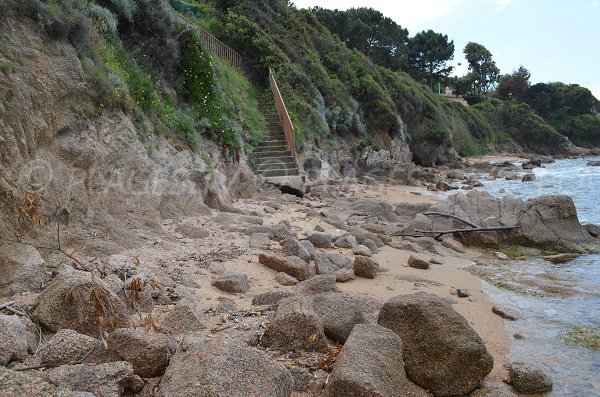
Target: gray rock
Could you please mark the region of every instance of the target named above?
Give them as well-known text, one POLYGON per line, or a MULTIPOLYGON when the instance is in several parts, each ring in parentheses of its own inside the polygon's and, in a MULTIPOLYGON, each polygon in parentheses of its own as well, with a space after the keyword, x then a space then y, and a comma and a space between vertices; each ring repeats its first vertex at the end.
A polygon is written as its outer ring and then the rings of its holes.
POLYGON ((525 174, 521 179, 522 182, 527 182, 534 181, 536 179, 535 174, 529 173, 527 174, 525 174))
POLYGON ((515 321, 521 318, 521 314, 517 311, 513 309, 497 305, 492 306, 492 312, 505 319, 511 321, 515 321))
POLYGON ((328 234, 324 233, 314 233, 308 237, 308 240, 313 244, 315 248, 331 248, 332 244, 332 236, 328 234))
POLYGON ((590 160, 587 162, 587 166, 590 166, 595 167, 600 166, 600 161, 594 161, 590 160))
POLYGON ((264 249, 270 247, 271 243, 271 241, 269 233, 253 233, 250 237, 249 245, 251 248, 264 249))
POLYGON ((201 313, 198 311, 193 303, 186 301, 179 301, 167 315, 161 320, 161 332, 176 335, 190 334, 195 333, 204 328, 201 313))
POLYGON ((517 397, 517 395, 512 391, 510 387, 504 383, 498 382, 499 383, 486 381, 476 390, 469 394, 469 397, 517 397))
POLYGON ((14 315, 9 316, 0 313, 0 366, 5 365, 12 361, 20 361, 26 358, 28 353, 27 330, 25 325, 18 316, 14 315))
POLYGON ((263 352, 247 346, 239 340, 207 340, 202 343, 195 344, 185 351, 180 351, 173 357, 160 385, 159 397, 194 397, 198 396, 209 397, 218 397, 222 396, 233 397, 289 397, 293 391, 294 382, 291 374, 283 365, 267 357, 263 352))
POLYGON ((211 283, 212 285, 221 290, 232 293, 244 293, 250 290, 250 283, 247 275, 242 273, 230 272, 223 274, 211 283))
POLYGON ((370 257, 372 254, 370 249, 364 245, 357 245, 357 246, 353 248, 353 254, 356 255, 370 257))
POLYGON ((466 251, 463 245, 459 242, 453 239, 449 238, 444 238, 441 243, 442 245, 443 246, 457 252, 461 253, 465 253, 466 251))
POLYGON ((292 366, 288 368, 293 378, 294 382, 294 386, 293 390, 297 392, 304 392, 308 390, 310 384, 313 379, 313 377, 310 373, 306 368, 292 366))
POLYGON ((453 189, 453 187, 449 184, 445 182, 441 181, 438 181, 435 186, 436 189, 440 191, 448 191, 453 189))
POLYGON ((372 279, 376 277, 379 270, 379 264, 372 259, 368 257, 364 256, 356 256, 354 263, 354 271, 355 275, 360 277, 372 279))
POLYGON ((327 348, 327 342, 320 316, 314 311, 311 297, 301 296, 287 298, 280 301, 274 317, 268 325, 261 341, 261 346, 284 351, 325 351, 327 348))
POLYGON ((294 238, 289 238, 284 241, 282 245, 282 253, 286 256, 293 256, 298 257, 302 259, 306 262, 310 261, 312 256, 308 249, 298 240, 294 238))
POLYGON ((579 257, 581 255, 574 253, 564 253, 560 254, 544 256, 543 258, 548 261, 559 264, 562 263, 566 263, 575 259, 579 257))
POLYGON ((315 253, 315 263, 316 273, 319 275, 324 275, 331 274, 335 275, 338 282, 344 282, 353 278, 354 274, 351 259, 339 253, 315 253))
POLYGON ((589 234, 593 237, 595 238, 599 238, 600 236, 600 225, 590 224, 585 224, 584 227, 589 234))
POLYGON ((307 263, 303 260, 297 257, 292 256, 288 257, 263 253, 259 254, 259 263, 279 272, 284 272, 300 281, 307 280, 310 276, 310 271, 307 263))
MULTIPOLYGON (((579 222, 575 206, 571 198, 565 195, 543 196, 525 201, 507 195, 501 199, 493 197, 488 192, 474 191, 466 194, 460 193, 451 196, 447 199, 435 204, 430 208, 430 212, 439 212, 457 216, 479 225, 492 226, 506 226, 519 225, 517 229, 502 232, 488 233, 467 233, 462 236, 468 244, 483 246, 499 246, 505 244, 513 244, 516 240, 521 245, 542 248, 553 248, 557 247, 570 252, 586 252, 597 246, 597 242, 591 237, 579 222)), ((436 219, 435 227, 433 223, 423 224, 415 219, 406 230, 427 230, 453 228, 461 224, 451 219, 436 219)))
POLYGON ((407 373, 411 380, 438 396, 466 395, 477 387, 493 367, 493 360, 481 339, 464 318, 453 309, 447 300, 427 293, 417 293, 412 295, 398 296, 391 299, 384 305, 379 314, 378 323, 383 326, 389 328, 398 334, 404 343, 403 355, 407 373))
POLYGON ((111 358, 109 353, 105 352, 103 347, 100 341, 87 335, 80 334, 73 330, 63 329, 58 332, 42 344, 39 353, 42 364, 58 365, 62 365, 82 360, 89 363, 98 363, 116 361, 121 361, 119 357, 115 355, 111 358))
POLYGON ((46 272, 45 262, 35 248, 31 246, 23 244, 0 243, 0 296, 10 296, 19 293, 30 291, 38 291, 44 288, 48 278, 46 272))
POLYGON ((256 233, 268 234, 269 238, 278 241, 283 241, 287 239, 296 237, 294 232, 290 230, 289 226, 284 223, 280 223, 275 225, 263 225, 251 226, 246 229, 244 233, 251 236, 256 233))
POLYGON ((309 279, 301 282, 294 287, 294 291, 300 294, 311 295, 318 294, 326 292, 340 292, 336 285, 336 275, 316 275, 309 279))
POLYGON ((351 235, 346 235, 335 240, 334 245, 339 248, 344 248, 351 249, 357 246, 357 242, 355 237, 351 235))
POLYGON ((100 364, 86 364, 66 365, 51 369, 47 373, 47 377, 50 382, 56 386, 73 390, 83 391, 92 393, 97 397, 121 397, 123 387, 121 383, 133 375, 133 368, 132 364, 123 361, 115 362, 100 364))
POLYGON ((338 356, 329 381, 323 393, 324 397, 360 396, 371 397, 424 397, 428 396, 427 392, 419 388, 408 380, 404 369, 402 340, 393 332, 383 327, 373 324, 357 324, 338 356))
POLYGON ((313 244, 310 241, 306 240, 299 241, 306 249, 310 254, 312 259, 313 257, 314 259, 315 252, 315 248, 313 244))
POLYGON ((411 267, 424 270, 429 268, 430 265, 428 261, 423 258, 417 256, 411 255, 408 259, 408 265, 411 267))
POLYGON ((339 293, 327 293, 314 296, 313 301, 313 306, 314 310, 320 318, 322 322, 325 335, 330 339, 341 344, 345 343, 353 328, 357 324, 367 323, 367 320, 356 304, 350 299, 339 293))
POLYGON ((291 276, 286 273, 282 272, 279 272, 275 277, 275 281, 284 286, 292 286, 297 285, 299 281, 294 277, 291 276))
POLYGON ((57 332, 61 329, 71 329, 87 335, 94 336, 98 334, 99 328, 97 321, 97 317, 111 318, 117 327, 127 327, 130 323, 128 307, 100 278, 93 279, 90 273, 79 271, 73 271, 66 273, 61 273, 51 282, 38 298, 39 303, 33 314, 32 318, 52 332, 57 332), (94 301, 91 301, 92 291, 104 300, 108 301, 111 305, 105 305, 106 309, 98 309, 94 301))
POLYGON ((210 236, 210 232, 204 228, 199 227, 190 225, 180 225, 175 228, 175 233, 178 233, 188 238, 193 239, 202 239, 210 236))
POLYGON ((267 291, 269 292, 262 293, 255 296, 252 301, 252 304, 257 306, 270 305, 275 305, 281 300, 289 297, 293 295, 291 292, 285 291, 267 291))
POLYGON ((150 332, 140 329, 118 329, 111 333, 109 347, 117 352, 120 357, 133 365, 134 373, 142 377, 153 377, 162 375, 169 364, 169 360, 176 350, 177 346, 176 340, 167 335, 150 332))
POLYGON ((379 252, 379 248, 375 241, 374 241, 370 239, 365 239, 362 243, 362 245, 366 246, 371 252, 372 254, 376 254, 379 252))
POLYGON ((41 396, 64 397, 97 397, 93 394, 88 392, 78 391, 73 391, 63 388, 58 387, 45 381, 42 376, 29 374, 25 372, 19 372, 7 369, 0 364, 0 388, 3 397, 18 397, 41 396))
POLYGON ((457 289, 456 292, 458 297, 461 298, 466 298, 471 296, 471 294, 468 290, 464 289, 457 289))
POLYGON ((509 368, 509 375, 511 383, 517 392, 525 394, 544 393, 552 391, 553 385, 552 380, 547 376, 541 367, 533 364, 517 363, 512 363, 509 368))

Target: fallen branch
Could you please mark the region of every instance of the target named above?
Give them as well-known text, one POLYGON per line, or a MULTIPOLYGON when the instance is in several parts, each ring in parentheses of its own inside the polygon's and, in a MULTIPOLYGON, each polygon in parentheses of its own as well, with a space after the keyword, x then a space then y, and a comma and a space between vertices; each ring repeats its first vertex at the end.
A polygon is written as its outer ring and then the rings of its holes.
POLYGON ((0 310, 6 308, 15 304, 17 302, 15 301, 11 301, 1 304, 0 305, 0 310))
POLYGON ((458 233, 481 232, 494 231, 513 230, 519 228, 519 226, 501 226, 499 227, 480 227, 469 229, 456 229, 440 231, 438 230, 429 231, 425 231, 415 230, 415 233, 426 234, 436 234, 436 239, 443 235, 448 234, 458 233))
POLYGON ((469 221, 454 215, 442 213, 434 212, 429 212, 427 213, 423 213, 423 215, 428 216, 437 216, 455 219, 475 228, 480 228, 480 226, 469 221))

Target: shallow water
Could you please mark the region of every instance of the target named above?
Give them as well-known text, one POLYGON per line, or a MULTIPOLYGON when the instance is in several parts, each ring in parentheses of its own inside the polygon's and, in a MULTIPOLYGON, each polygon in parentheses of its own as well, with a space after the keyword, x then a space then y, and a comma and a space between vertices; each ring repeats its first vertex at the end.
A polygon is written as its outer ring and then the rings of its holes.
MULTIPOLYGON (((536 265, 514 261, 510 264, 532 274, 545 272, 562 279, 569 279, 576 284, 574 296, 560 298, 538 297, 498 288, 485 283, 486 291, 496 303, 517 309, 524 316, 519 321, 505 323, 511 334, 520 333, 525 339, 515 339, 510 354, 511 361, 533 361, 545 367, 554 382, 554 390, 549 396, 600 396, 600 351, 578 346, 567 346, 560 336, 571 330, 573 326, 588 326, 600 328, 600 255, 586 255, 561 266, 544 261, 536 265)), ((510 181, 499 179, 495 181, 483 181, 485 187, 477 189, 487 191, 496 196, 510 195, 527 199, 548 194, 567 194, 574 199, 580 222, 600 224, 600 167, 586 167, 587 159, 600 160, 596 158, 561 160, 533 170, 537 178, 533 182, 510 181)))

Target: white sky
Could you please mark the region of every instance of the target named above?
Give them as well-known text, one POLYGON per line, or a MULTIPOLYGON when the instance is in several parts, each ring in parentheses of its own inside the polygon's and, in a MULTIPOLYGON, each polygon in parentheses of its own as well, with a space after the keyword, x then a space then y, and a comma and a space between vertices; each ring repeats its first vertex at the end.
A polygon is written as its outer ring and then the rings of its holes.
POLYGON ((465 75, 467 66, 461 51, 469 41, 478 42, 489 49, 502 73, 509 73, 523 65, 532 73, 532 83, 556 81, 579 84, 588 88, 600 99, 600 43, 600 0, 402 0, 372 0, 368 2, 353 0, 292 0, 298 8, 317 6, 333 9, 346 9, 354 7, 373 7, 409 30, 411 36, 420 31, 430 29, 448 35, 455 44, 455 65, 461 63, 454 72, 458 75, 465 75))

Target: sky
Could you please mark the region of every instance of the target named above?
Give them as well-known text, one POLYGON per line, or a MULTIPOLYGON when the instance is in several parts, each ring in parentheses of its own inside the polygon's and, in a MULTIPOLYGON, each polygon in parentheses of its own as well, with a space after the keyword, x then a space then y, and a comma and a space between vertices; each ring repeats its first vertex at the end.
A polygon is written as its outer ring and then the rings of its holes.
POLYGON ((447 35, 455 43, 455 54, 453 63, 456 75, 466 75, 468 66, 461 52, 469 40, 484 45, 491 53, 502 74, 510 73, 522 65, 530 71, 532 83, 560 81, 568 84, 576 83, 588 88, 600 99, 600 0, 372 0, 368 2, 357 0, 292 0, 298 8, 318 6, 325 8, 345 10, 354 7, 373 7, 409 30, 411 36, 420 31, 430 29, 447 35))

